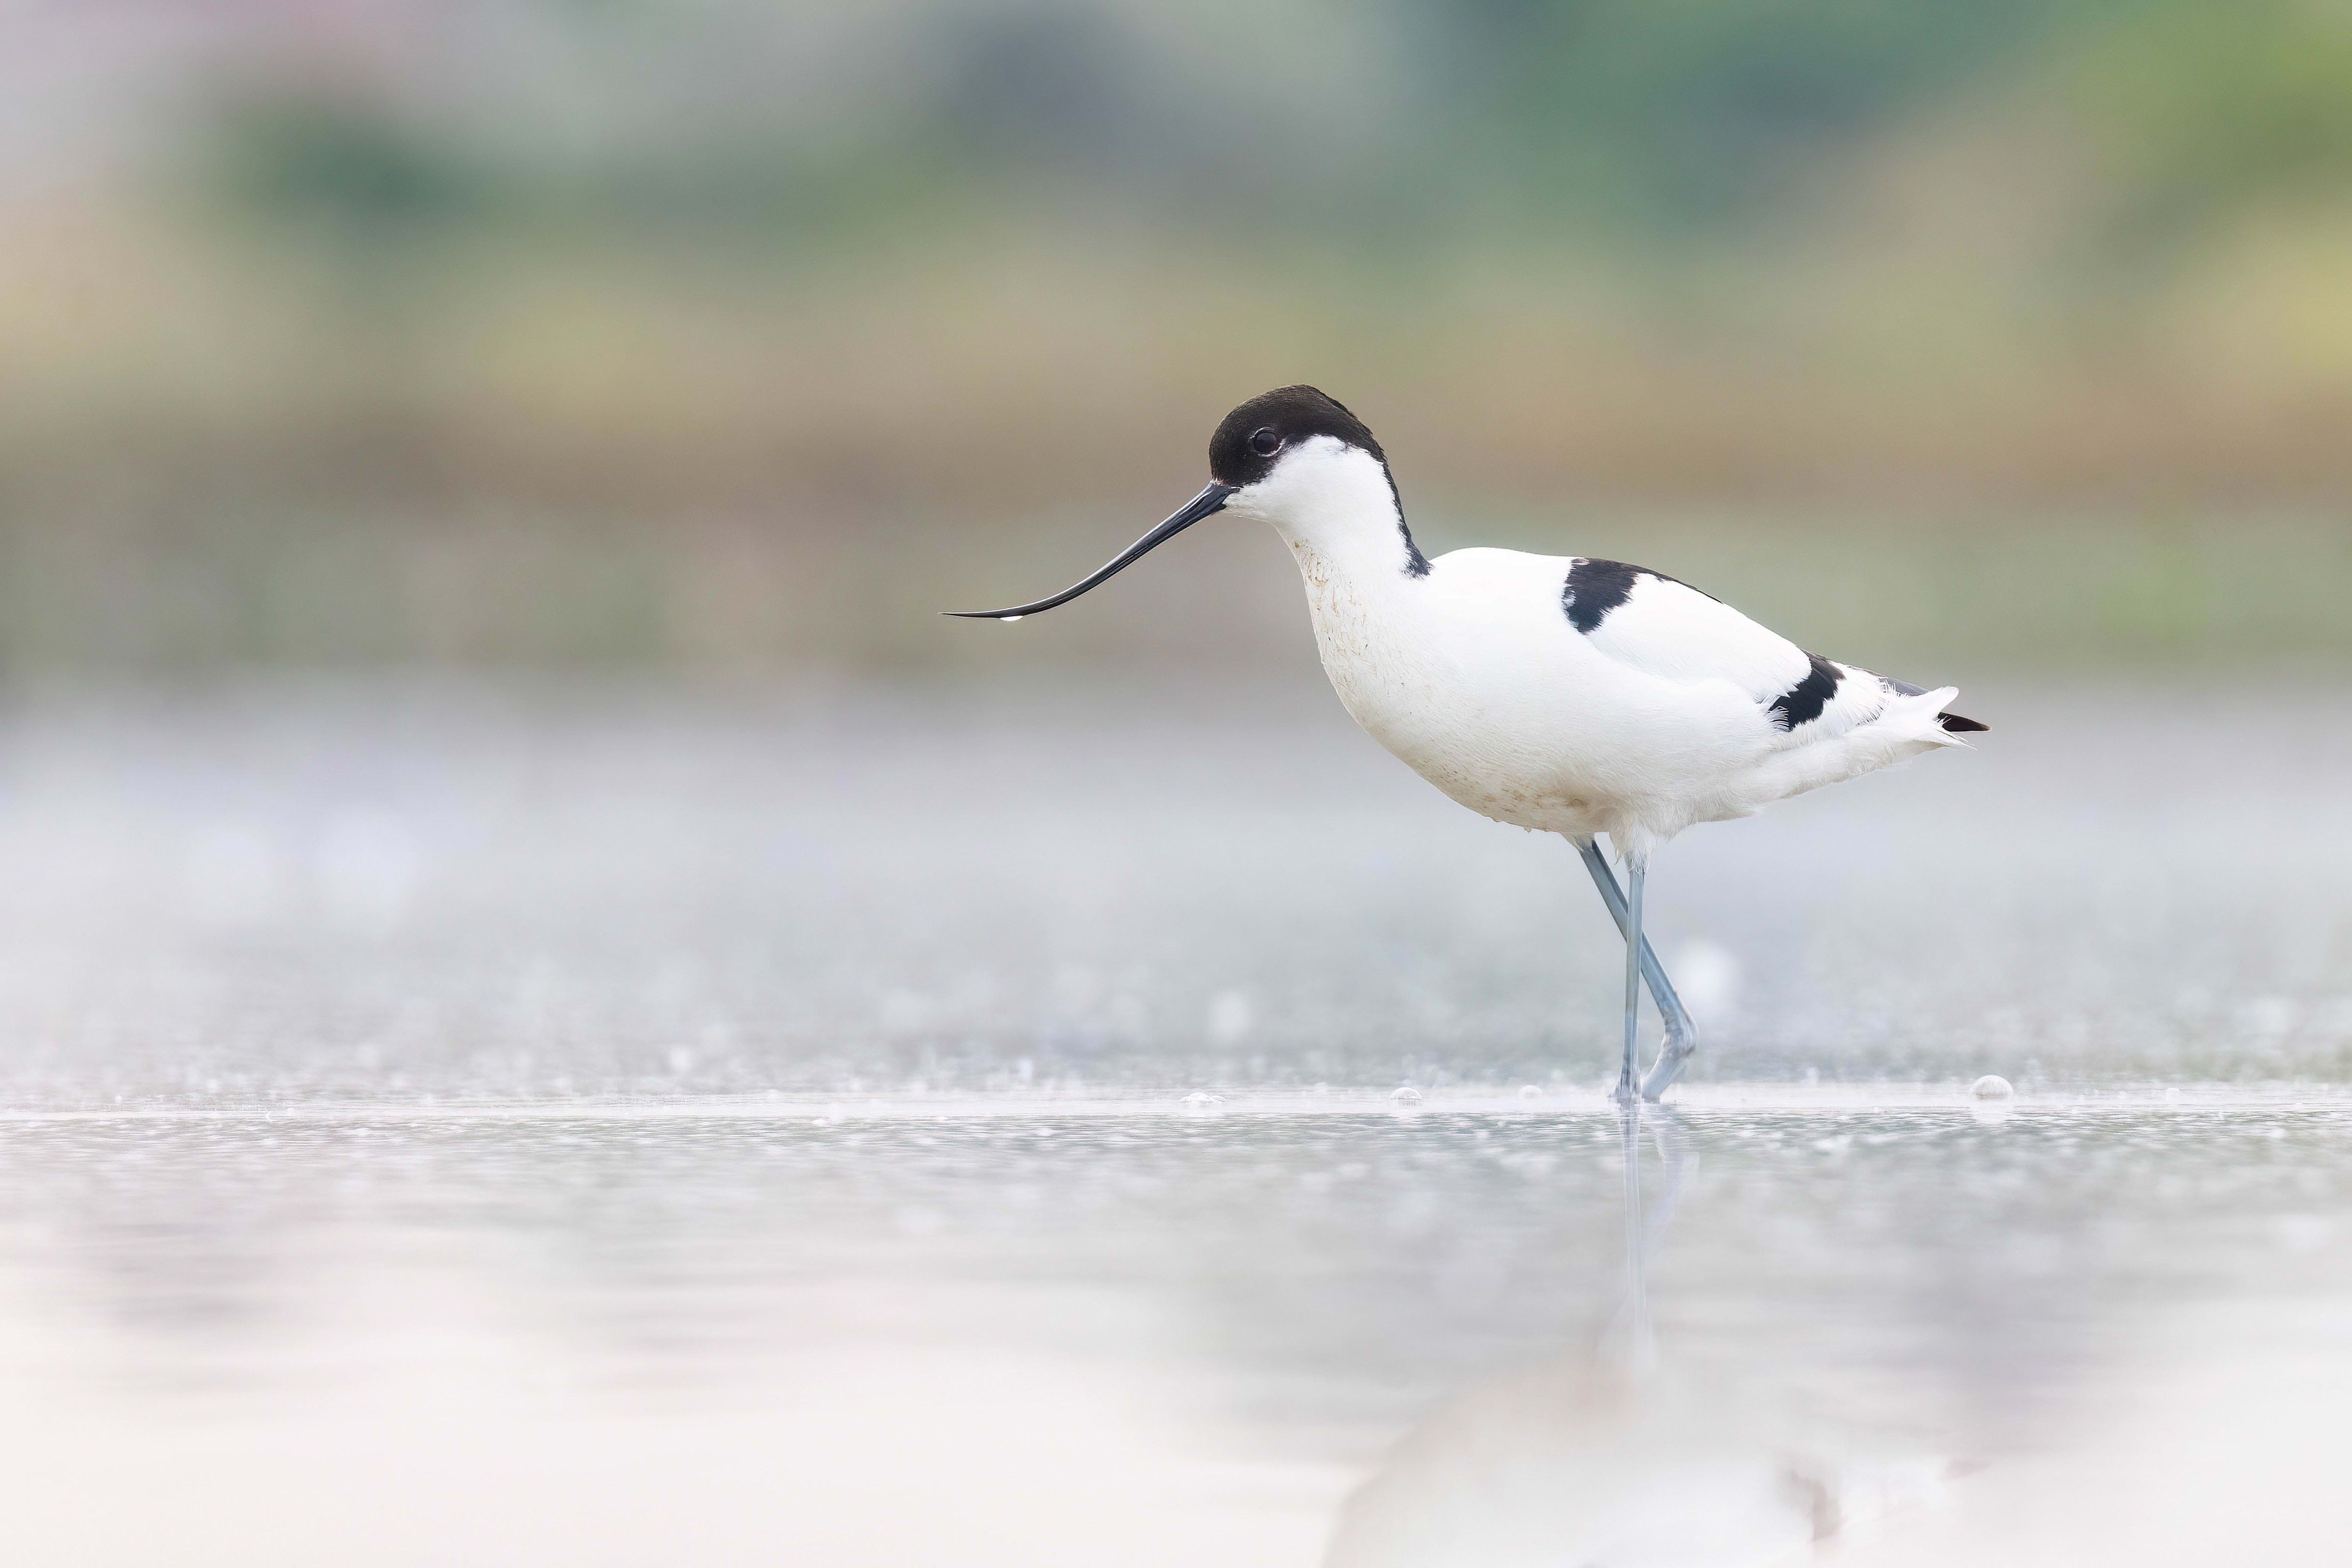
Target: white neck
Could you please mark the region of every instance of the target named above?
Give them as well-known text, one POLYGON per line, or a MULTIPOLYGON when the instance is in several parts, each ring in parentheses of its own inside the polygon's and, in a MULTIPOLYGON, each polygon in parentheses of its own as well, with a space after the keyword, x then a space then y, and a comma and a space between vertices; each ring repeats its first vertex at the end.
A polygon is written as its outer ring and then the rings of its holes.
POLYGON ((1290 548, 1308 574, 1369 578, 1390 574, 1404 580, 1413 557, 1391 480, 1382 464, 1370 454, 1329 437, 1314 437, 1286 455, 1267 478, 1234 494, 1226 510, 1269 522, 1290 548))

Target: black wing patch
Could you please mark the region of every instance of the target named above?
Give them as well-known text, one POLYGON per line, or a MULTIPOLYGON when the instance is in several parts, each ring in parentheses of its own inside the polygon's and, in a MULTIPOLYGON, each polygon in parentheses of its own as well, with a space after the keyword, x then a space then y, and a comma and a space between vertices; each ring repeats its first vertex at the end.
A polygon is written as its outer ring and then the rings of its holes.
POLYGON ((1655 574, 1643 568, 1615 561, 1579 558, 1572 563, 1563 586, 1562 607, 1571 625, 1580 633, 1590 636, 1611 612, 1626 602, 1640 577, 1655 574))
POLYGON ((1785 732, 1818 718, 1835 692, 1843 674, 1837 666, 1820 656, 1809 654, 1810 671, 1804 679, 1773 701, 1768 710, 1777 728, 1785 732))
MULTIPOLYGON (((1576 631, 1590 636, 1610 613, 1626 602, 1637 583, 1644 576, 1686 587, 1690 585, 1668 574, 1622 562, 1580 557, 1574 558, 1562 589, 1562 608, 1576 631)), ((1715 596, 1692 589, 1711 600, 1715 596)))

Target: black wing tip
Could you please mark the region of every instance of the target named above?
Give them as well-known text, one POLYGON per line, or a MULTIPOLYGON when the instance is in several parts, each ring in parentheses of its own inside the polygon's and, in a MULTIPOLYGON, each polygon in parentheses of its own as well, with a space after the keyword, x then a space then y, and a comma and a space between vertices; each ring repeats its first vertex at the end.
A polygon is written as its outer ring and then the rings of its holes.
POLYGON ((1948 732, 1975 732, 1989 731, 1990 725, 1954 713, 1945 712, 1937 716, 1941 727, 1948 732))

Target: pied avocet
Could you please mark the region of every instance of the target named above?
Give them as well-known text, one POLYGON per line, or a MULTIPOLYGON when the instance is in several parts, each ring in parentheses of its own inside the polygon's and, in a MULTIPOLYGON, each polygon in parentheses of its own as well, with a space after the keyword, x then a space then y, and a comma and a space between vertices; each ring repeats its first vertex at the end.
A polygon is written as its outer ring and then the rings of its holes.
POLYGON ((1642 931, 1644 878, 1651 853, 1691 824, 1746 816, 1768 803, 1885 767, 1987 727, 1946 710, 1957 689, 1925 689, 1809 653, 1707 595, 1664 574, 1614 561, 1474 547, 1427 559, 1414 544, 1382 447, 1349 409, 1316 388, 1299 384, 1265 393, 1231 411, 1209 445, 1211 482, 1181 509, 1077 584, 1036 603, 958 616, 1013 621, 1079 596, 1202 519, 1222 510, 1269 522, 1297 559, 1324 666, 1346 710, 1372 737, 1455 801, 1502 823, 1563 835, 1576 845, 1627 942, 1623 1057, 1616 1097, 1657 1099, 1697 1047, 1692 1022, 1642 931), (1640 986, 1645 978, 1665 1022, 1665 1043, 1646 1077, 1638 1072, 1635 1046, 1640 986), (1622 890, 1594 841, 1606 833, 1628 873, 1622 890))

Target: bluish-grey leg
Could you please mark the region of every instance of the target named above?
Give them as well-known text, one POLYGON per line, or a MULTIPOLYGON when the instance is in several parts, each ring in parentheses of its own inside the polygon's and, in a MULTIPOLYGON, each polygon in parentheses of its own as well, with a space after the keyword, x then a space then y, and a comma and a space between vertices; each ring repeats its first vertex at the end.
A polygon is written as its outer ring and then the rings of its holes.
POLYGON ((1629 863, 1626 885, 1627 908, 1623 1046, 1621 1079, 1614 1096, 1621 1103, 1631 1104, 1639 1097, 1641 1083, 1637 1057, 1637 1038, 1643 976, 1641 962, 1643 903, 1646 868, 1641 861, 1629 863))
MULTIPOLYGON (((1639 1089, 1643 1098, 1654 1100, 1674 1082, 1698 1045, 1696 1030, 1646 938, 1639 943, 1641 969, 1665 1024, 1665 1039, 1658 1059, 1639 1089)), ((1622 934, 1629 932, 1629 913, 1626 899, 1597 842, 1579 843, 1578 849, 1622 934)))

